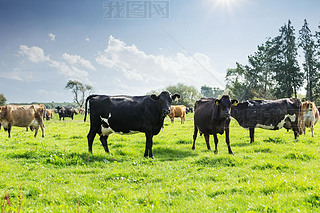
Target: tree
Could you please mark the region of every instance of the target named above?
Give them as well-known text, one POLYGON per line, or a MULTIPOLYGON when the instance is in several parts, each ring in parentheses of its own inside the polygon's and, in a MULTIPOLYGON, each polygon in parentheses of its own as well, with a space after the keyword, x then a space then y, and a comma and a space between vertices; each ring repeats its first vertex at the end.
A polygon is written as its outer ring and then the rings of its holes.
POLYGON ((213 88, 205 85, 201 87, 201 93, 202 97, 207 98, 213 97, 216 98, 223 94, 224 90, 223 90, 218 87, 213 87, 213 88))
POLYGON ((184 105, 188 107, 194 106, 194 104, 197 100, 201 98, 201 95, 199 91, 193 86, 188 86, 181 83, 176 84, 178 85, 169 86, 165 89, 168 91, 172 94, 178 93, 181 97, 177 103, 175 104, 184 105))
POLYGON ((201 86, 201 93, 202 97, 206 98, 213 97, 213 89, 211 87, 204 85, 205 86, 201 86))
POLYGON ((6 99, 3 94, 0 94, 0 106, 1 106, 5 105, 7 100, 6 99))
POLYGON ((78 105, 81 109, 83 107, 85 99, 85 96, 86 92, 90 93, 92 89, 92 86, 82 84, 81 82, 74 80, 69 80, 66 86, 65 85, 65 89, 71 89, 74 95, 74 100, 78 105))
POLYGON ((303 66, 304 70, 304 76, 307 82, 306 89, 306 96, 307 100, 314 101, 317 97, 318 96, 315 90, 319 90, 319 74, 317 71, 316 49, 316 45, 313 36, 306 20, 305 18, 304 23, 304 24, 299 32, 299 47, 303 48, 304 58, 303 66))
POLYGON ((275 74, 274 78, 276 82, 275 93, 276 97, 279 98, 286 97, 290 97, 294 94, 295 98, 297 98, 297 90, 302 86, 303 82, 303 74, 300 70, 297 59, 297 46, 295 40, 294 28, 293 27, 290 20, 288 20, 288 23, 281 27, 279 31, 280 35, 273 40, 273 44, 277 49, 275 57, 275 74))

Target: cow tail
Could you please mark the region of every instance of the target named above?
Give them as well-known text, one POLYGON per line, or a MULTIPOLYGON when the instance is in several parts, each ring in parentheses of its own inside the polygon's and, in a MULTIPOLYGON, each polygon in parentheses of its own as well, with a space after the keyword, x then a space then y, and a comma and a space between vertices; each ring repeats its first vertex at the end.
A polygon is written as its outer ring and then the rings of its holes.
POLYGON ((84 122, 86 122, 87 112, 87 102, 92 98, 97 96, 99 95, 91 95, 87 97, 85 104, 85 113, 84 122))

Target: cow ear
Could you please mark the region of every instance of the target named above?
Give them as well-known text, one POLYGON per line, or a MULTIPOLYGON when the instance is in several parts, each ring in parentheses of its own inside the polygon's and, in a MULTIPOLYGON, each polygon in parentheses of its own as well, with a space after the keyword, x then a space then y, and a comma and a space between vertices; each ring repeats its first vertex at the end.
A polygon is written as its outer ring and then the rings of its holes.
POLYGON ((156 101, 160 99, 157 95, 153 94, 149 96, 154 100, 156 100, 156 101))
POLYGON ((174 94, 173 96, 172 94, 172 98, 176 103, 178 100, 181 96, 178 94, 174 94))
POLYGON ((215 102, 216 105, 219 106, 221 101, 222 100, 216 99, 215 102))
POLYGON ((237 99, 233 99, 231 102, 233 106, 237 106, 238 104, 238 100, 237 99))

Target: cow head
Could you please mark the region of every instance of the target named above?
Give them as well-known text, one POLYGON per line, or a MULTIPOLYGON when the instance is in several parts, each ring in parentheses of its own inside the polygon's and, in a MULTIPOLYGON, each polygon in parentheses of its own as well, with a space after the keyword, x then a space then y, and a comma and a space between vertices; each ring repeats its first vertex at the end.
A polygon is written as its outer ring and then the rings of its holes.
POLYGON ((58 114, 62 108, 63 107, 58 106, 54 108, 57 109, 58 114))
POLYGON ((155 101, 159 102, 162 112, 161 112, 163 117, 167 116, 171 111, 171 109, 170 109, 172 101, 175 100, 175 101, 180 98, 180 95, 178 94, 171 95, 168 91, 164 91, 159 95, 158 96, 153 94, 149 97, 155 101))
POLYGON ((219 113, 222 118, 225 119, 229 118, 231 114, 231 107, 232 105, 235 106, 238 104, 238 100, 235 99, 231 100, 229 95, 223 95, 221 99, 217 99, 215 100, 215 104, 220 107, 219 113))

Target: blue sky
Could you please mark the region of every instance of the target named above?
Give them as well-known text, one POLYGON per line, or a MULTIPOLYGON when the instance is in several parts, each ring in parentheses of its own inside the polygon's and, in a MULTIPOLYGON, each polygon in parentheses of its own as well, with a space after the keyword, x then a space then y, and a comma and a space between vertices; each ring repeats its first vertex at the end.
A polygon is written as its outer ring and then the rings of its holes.
POLYGON ((247 56, 254 53, 259 45, 265 42, 266 38, 278 35, 278 31, 290 18, 297 34, 306 18, 312 31, 319 30, 320 18, 319 13, 320 1, 316 0, 190 0, 145 1, 119 1, 124 7, 118 19, 115 10, 110 16, 108 3, 116 4, 117 1, 65 0, 50 1, 42 0, 0 0, 0 92, 7 98, 7 102, 72 102, 73 94, 64 88, 68 80, 78 80, 94 87, 94 93, 114 95, 122 94, 135 95, 143 95, 152 90, 158 90, 180 82, 194 86, 198 89, 205 84, 212 87, 225 88, 225 74, 227 69, 235 67, 236 62, 247 64, 247 56), (136 15, 144 15, 143 11, 148 15, 143 18, 132 18, 136 15), (153 14, 148 13, 150 8, 144 5, 151 5, 153 14), (166 9, 161 12, 153 10, 159 8, 166 9))

